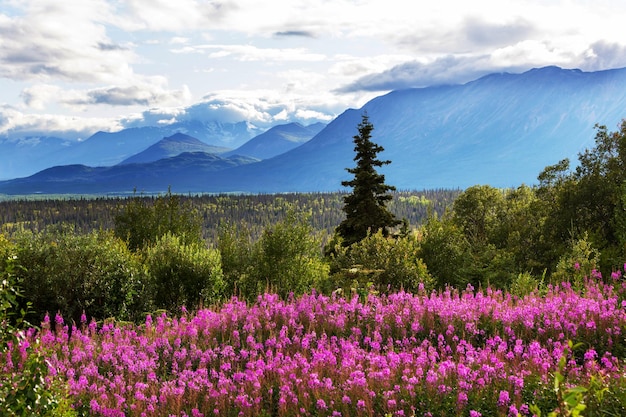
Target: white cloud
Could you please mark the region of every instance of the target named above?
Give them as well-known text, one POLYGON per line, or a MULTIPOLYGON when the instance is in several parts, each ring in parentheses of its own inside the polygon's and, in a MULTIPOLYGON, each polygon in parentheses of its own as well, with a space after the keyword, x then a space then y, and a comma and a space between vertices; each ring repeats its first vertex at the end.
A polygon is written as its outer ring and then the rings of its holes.
POLYGON ((151 109, 140 114, 133 115, 120 121, 124 127, 171 124, 178 122, 192 121, 230 123, 249 122, 258 127, 267 128, 276 123, 282 123, 286 121, 299 121, 305 123, 320 121, 327 122, 333 119, 337 115, 328 111, 323 104, 315 105, 305 102, 298 102, 275 92, 267 91, 249 91, 245 93, 238 91, 223 91, 205 96, 203 100, 190 106, 173 108, 151 109))
POLYGON ((123 128, 115 119, 107 118, 97 118, 93 117, 89 118, 54 114, 27 114, 9 106, 0 106, 0 135, 10 138, 16 136, 20 137, 29 136, 54 136, 70 140, 83 139, 98 131, 114 131, 123 128))
POLYGON ((182 105, 191 102, 191 93, 186 85, 177 90, 168 89, 165 80, 160 77, 154 77, 140 80, 134 84, 128 85, 107 86, 81 90, 77 89, 63 89, 58 86, 47 84, 37 84, 23 90, 21 95, 25 105, 36 110, 42 110, 50 103, 55 103, 79 111, 84 111, 90 106, 141 106, 145 107, 182 105))
POLYGON ((59 86, 48 84, 38 84, 24 89, 21 94, 24 104, 28 107, 38 110, 43 110, 48 103, 58 97, 58 95, 63 93, 63 90, 59 86))
POLYGON ((178 0, 174 2, 167 0, 129 0, 124 3, 126 15, 120 23, 126 30, 170 31, 174 32, 182 30, 207 30, 219 25, 226 15, 239 10, 235 1, 193 0, 178 0))
POLYGON ((591 71, 612 68, 619 68, 626 67, 626 45, 614 42, 598 41, 589 46, 580 56, 580 68, 591 71))
POLYGON ((146 107, 155 106, 160 106, 179 105, 189 101, 191 97, 188 87, 186 86, 179 90, 168 90, 158 83, 154 84, 143 83, 132 85, 103 87, 80 92, 73 94, 73 97, 66 97, 60 100, 62 104, 70 106, 102 105, 121 106, 142 106, 146 107))
POLYGON ((312 53, 303 48, 287 48, 283 49, 273 48, 262 48, 251 45, 238 45, 204 44, 206 45, 187 46, 177 49, 172 50, 173 53, 200 53, 207 54, 209 58, 213 58, 217 59, 221 58, 230 57, 244 62, 261 61, 308 61, 312 62, 319 61, 326 59, 325 55, 317 53, 312 53))
POLYGON ((170 123, 189 117, 227 121, 245 119, 261 125, 281 121, 327 120, 348 107, 359 107, 383 90, 467 81, 492 71, 518 72, 533 67, 548 65, 595 70, 626 66, 626 42, 623 38, 623 17, 626 13, 626 3, 609 0, 498 0, 410 2, 403 0, 274 0, 268 3, 255 0, 40 0, 0 0, 0 87, 5 93, 4 100, 15 100, 2 111, 11 115, 12 131, 38 126, 58 129, 75 121, 77 132, 107 121, 110 128, 142 123, 170 123), (120 108, 133 114, 119 115, 120 108))
POLYGON ((0 77, 18 80, 38 80, 42 81, 61 80, 74 82, 111 81, 127 77, 133 73, 130 64, 135 58, 133 53, 127 46, 112 41, 107 35, 104 23, 109 17, 111 11, 108 3, 101 0, 78 0, 58 2, 39 0, 32 0, 21 3, 22 14, 14 16, 0 15, 0 77))

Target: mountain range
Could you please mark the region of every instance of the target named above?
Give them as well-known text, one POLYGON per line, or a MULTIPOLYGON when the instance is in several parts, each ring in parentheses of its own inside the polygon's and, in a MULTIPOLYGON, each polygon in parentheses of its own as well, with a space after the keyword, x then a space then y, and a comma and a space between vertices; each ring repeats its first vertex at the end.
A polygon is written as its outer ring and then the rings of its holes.
MULTIPOLYGON (((345 168, 354 166, 353 137, 365 112, 374 126, 372 140, 386 149, 378 156, 392 162, 381 169, 387 183, 400 189, 463 188, 477 184, 507 187, 534 183, 541 169, 566 157, 575 162, 578 153, 594 144, 595 124, 602 124, 614 131, 626 114, 626 69, 587 72, 545 66, 519 74, 495 73, 462 85, 444 85, 394 91, 371 100, 359 109, 348 109, 326 126, 302 126, 274 127, 277 132, 311 130, 310 136, 291 141, 293 147, 257 147, 272 130, 255 135, 225 153, 188 153, 148 162, 113 166, 148 149, 155 141, 131 152, 118 139, 135 132, 102 133, 95 140, 128 155, 113 162, 108 168, 89 168, 87 162, 48 169, 28 177, 0 182, 0 193, 95 193, 120 192, 135 189, 148 192, 162 192, 170 186, 174 192, 251 192, 334 191, 342 189, 341 181, 350 178, 345 168)), ((61 152, 68 146, 61 141, 49 141, 61 152)), ((163 133, 161 128, 144 128, 141 133, 156 135, 151 129, 163 133)), ((171 136, 180 133, 201 139, 187 131, 171 132, 171 136)), ((210 145, 225 147, 223 142, 210 145)), ((74 150, 74 159, 80 154, 74 150)))
POLYGON ((145 150, 164 138, 177 134, 185 134, 209 145, 230 150, 237 148, 264 131, 248 122, 225 123, 217 122, 203 122, 195 120, 187 120, 164 126, 147 126, 126 128, 116 132, 97 132, 84 140, 77 142, 54 137, 28 137, 0 136, 0 179, 30 176, 39 171, 53 166, 81 164, 92 166, 109 166, 117 164, 145 150))

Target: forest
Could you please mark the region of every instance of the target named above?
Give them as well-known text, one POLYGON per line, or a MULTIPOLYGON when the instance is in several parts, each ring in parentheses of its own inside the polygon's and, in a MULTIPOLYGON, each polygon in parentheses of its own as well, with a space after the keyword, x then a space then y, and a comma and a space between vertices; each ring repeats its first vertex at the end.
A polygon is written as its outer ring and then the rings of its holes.
POLYGON ((222 415, 451 415, 463 416, 573 415, 623 415, 626 408, 626 378, 623 373, 626 288, 626 121, 616 133, 597 125, 595 146, 582 152, 574 166, 564 159, 538 173, 538 183, 504 190, 481 184, 462 190, 390 191, 387 208, 398 220, 390 230, 372 230, 349 244, 336 232, 345 218, 346 193, 259 195, 177 195, 170 192, 157 196, 8 199, 0 203, 0 270, 3 280, 1 312, 3 348, 0 373, 9 381, 0 391, 13 411, 29 401, 15 386, 40 396, 39 409, 74 415, 203 416, 216 410, 222 415), (135 355, 154 355, 139 371, 122 364, 137 361, 108 350, 118 345, 135 355), (264 371, 250 371, 250 354, 256 356, 264 371), (50 385, 61 369, 69 385, 50 385), (134 383, 134 389, 110 379, 116 375, 134 383), (451 401, 433 402, 438 393, 450 394, 451 401), (344 361, 353 372, 331 371, 344 361), (26 353, 31 343, 41 347, 37 356, 26 353), (42 358, 54 351, 54 366, 42 358), (152 343, 149 353, 133 351, 152 343), (289 357, 275 365, 274 355, 289 357), (30 378, 44 373, 48 379, 30 378))
MULTIPOLYGON (((210 244, 215 244, 220 224, 227 223, 245 223, 251 228, 253 237, 258 237, 266 226, 271 225, 282 219, 289 209, 308 214, 312 229, 317 232, 324 231, 330 235, 341 221, 343 214, 341 209, 346 191, 333 193, 307 193, 259 194, 177 195, 179 199, 197 213, 202 223, 202 237, 210 244)), ((132 198, 115 196, 6 196, 0 199, 0 232, 10 236, 21 230, 43 230, 47 227, 62 224, 71 224, 77 233, 88 233, 99 229, 107 230, 114 229, 114 215, 122 210, 128 202, 134 199, 141 199, 151 204, 161 196, 136 193, 132 198)), ((439 190, 399 191, 393 193, 394 197, 388 207, 398 218, 405 218, 413 225, 420 225, 430 212, 443 214, 461 190, 439 190)))

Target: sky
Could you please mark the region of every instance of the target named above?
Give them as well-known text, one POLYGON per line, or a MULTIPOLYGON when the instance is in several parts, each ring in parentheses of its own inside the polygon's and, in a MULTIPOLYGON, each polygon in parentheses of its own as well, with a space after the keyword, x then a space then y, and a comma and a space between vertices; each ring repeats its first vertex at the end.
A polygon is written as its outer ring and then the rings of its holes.
POLYGON ((113 131, 135 126, 160 125, 191 119, 225 122, 247 121, 261 128, 288 122, 328 122, 348 108, 359 108, 371 99, 396 89, 468 82, 492 72, 520 72, 549 65, 592 71, 626 67, 626 39, 623 32, 626 7, 624 0, 413 0, 5 0, 0 0, 0 137, 51 135, 79 141, 100 130, 113 131))

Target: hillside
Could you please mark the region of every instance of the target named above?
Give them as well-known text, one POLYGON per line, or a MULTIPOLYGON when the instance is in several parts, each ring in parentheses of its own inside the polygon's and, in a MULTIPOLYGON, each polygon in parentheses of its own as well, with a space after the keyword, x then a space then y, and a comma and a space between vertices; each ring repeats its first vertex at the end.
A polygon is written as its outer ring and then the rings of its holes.
POLYGON ((121 164, 140 163, 145 163, 154 162, 162 159, 174 157, 186 152, 201 152, 213 154, 222 154, 228 151, 228 148, 209 145, 191 136, 181 133, 176 134, 166 137, 143 151, 132 156, 119 163, 121 164))
POLYGON ((319 123, 313 125, 305 126, 298 123, 291 123, 289 124, 276 126, 250 140, 243 145, 227 154, 236 154, 245 155, 261 159, 267 159, 281 154, 295 148, 309 140, 322 130, 326 125, 319 123))

